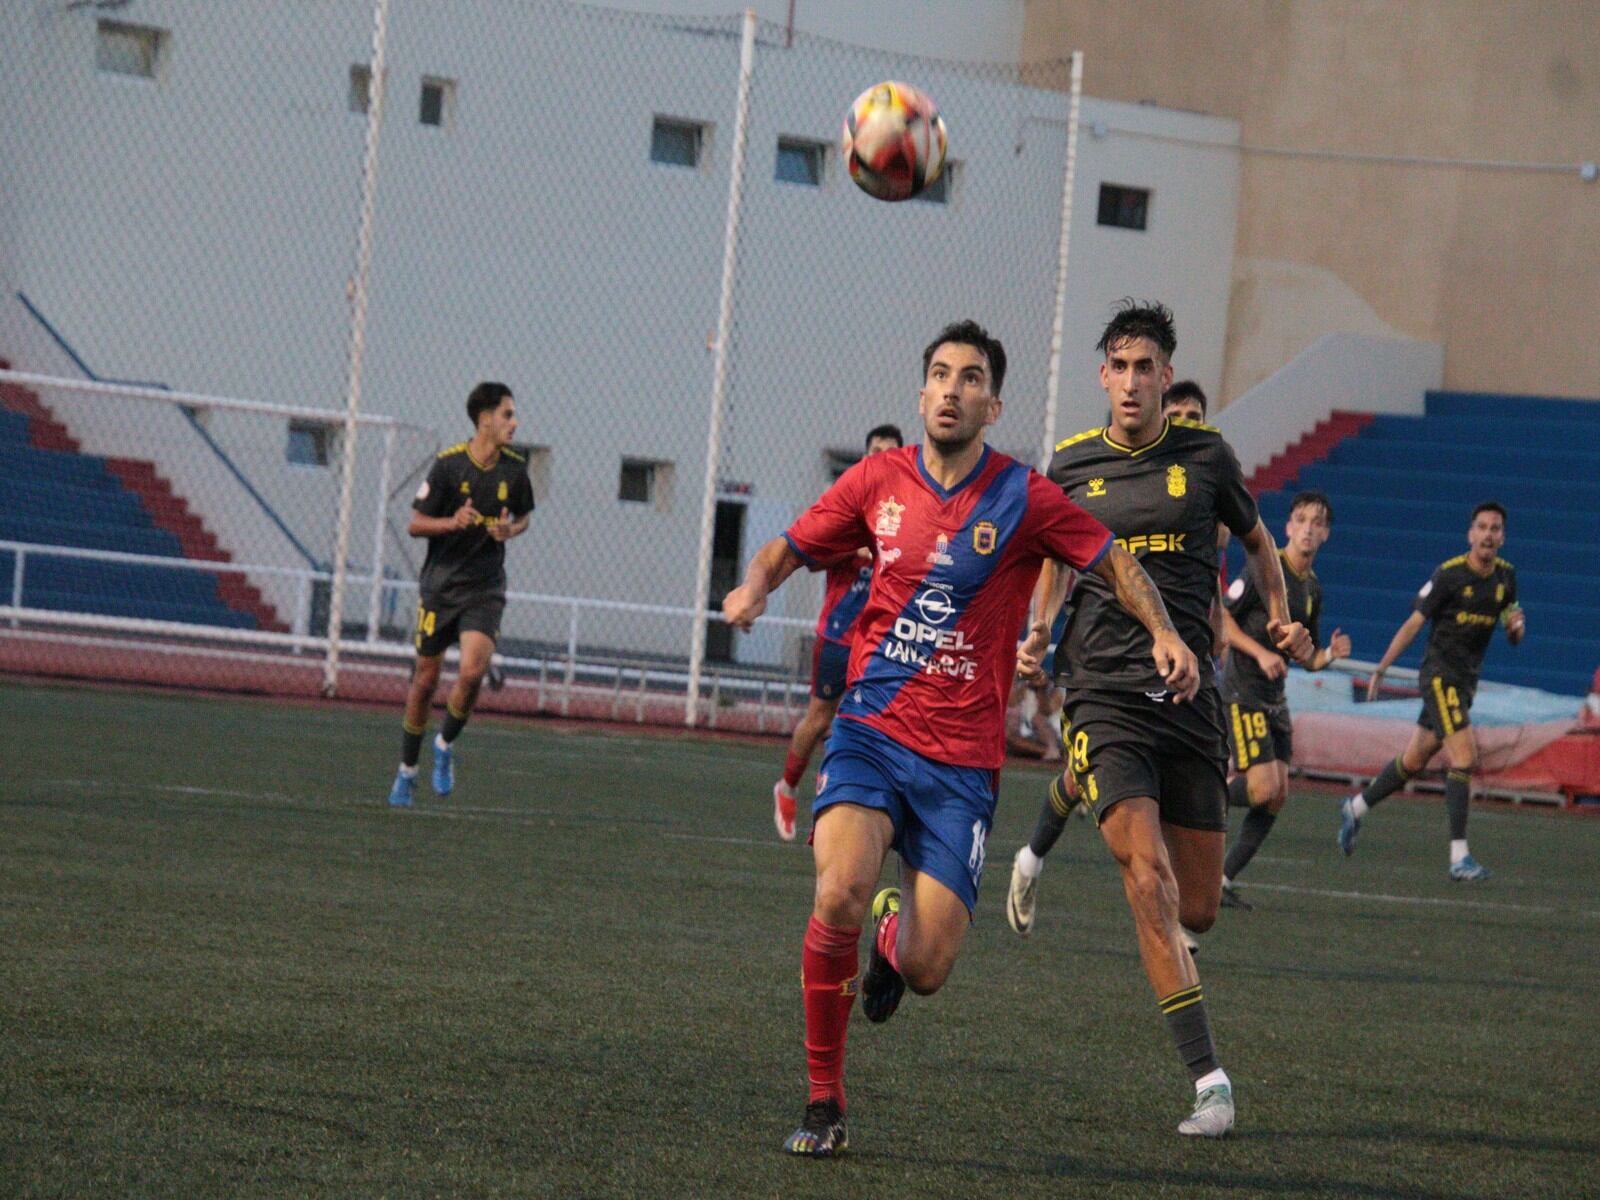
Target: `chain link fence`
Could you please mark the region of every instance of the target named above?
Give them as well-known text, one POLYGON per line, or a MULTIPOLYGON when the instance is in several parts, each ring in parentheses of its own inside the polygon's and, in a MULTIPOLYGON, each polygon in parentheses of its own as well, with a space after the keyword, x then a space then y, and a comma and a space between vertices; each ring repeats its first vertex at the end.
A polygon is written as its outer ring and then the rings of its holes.
POLYGON ((502 379, 515 391, 537 504, 530 531, 507 549, 510 594, 500 649, 507 686, 482 707, 680 722, 696 675, 698 721, 778 729, 802 706, 820 579, 794 578, 752 634, 733 635, 713 613, 755 549, 777 534, 857 456, 868 428, 893 421, 915 442, 921 347, 947 322, 972 316, 1005 340, 1011 361, 995 446, 1035 463, 1050 437, 1051 336, 1059 299, 1069 104, 1067 66, 976 66, 891 55, 733 18, 684 19, 520 0, 442 6, 419 0, 327 0, 312 7, 147 0, 117 7, 31 0, 0 12, 0 66, 17 85, 0 94, 0 359, 2 456, 29 480, 29 504, 0 520, 0 664, 14 669, 283 693, 321 691, 331 634, 339 639, 338 695, 396 700, 404 688, 422 544, 404 535, 410 498, 437 449, 469 437, 464 398, 478 379, 502 379), (911 80, 937 98, 951 130, 950 166, 929 193, 894 206, 869 199, 848 181, 837 144, 846 104, 884 78, 911 80), (360 418, 347 421, 355 287, 366 278, 360 418), (342 526, 346 578, 338 630, 327 626, 342 526), (370 264, 356 261, 362 201, 373 203, 370 264), (343 446, 355 438, 350 509, 340 506, 343 446), (362 175, 369 133, 377 138, 376 171, 362 175))

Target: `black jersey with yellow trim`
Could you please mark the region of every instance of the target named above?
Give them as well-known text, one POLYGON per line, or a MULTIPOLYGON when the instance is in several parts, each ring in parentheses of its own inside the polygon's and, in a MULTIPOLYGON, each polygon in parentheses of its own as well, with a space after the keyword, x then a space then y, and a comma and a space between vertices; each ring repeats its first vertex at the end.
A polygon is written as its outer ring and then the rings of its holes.
MULTIPOLYGON (((1216 428, 1185 420, 1164 419, 1161 434, 1149 445, 1135 449, 1119 444, 1110 428, 1095 428, 1066 439, 1057 446, 1047 475, 1073 500, 1108 527, 1120 546, 1135 556, 1156 585, 1181 637, 1202 663, 1209 660, 1214 644, 1209 610, 1216 591, 1218 560, 1216 529, 1219 522, 1241 537, 1257 525, 1258 512, 1233 452, 1216 428)), ((1111 587, 1091 573, 1078 585, 1072 619, 1057 651, 1054 670, 1059 683, 1069 687, 1163 692, 1165 685, 1151 658, 1152 640, 1142 625, 1116 601, 1111 587)), ((1210 672, 1201 672, 1210 687, 1210 672)))
POLYGON ((1425 677, 1441 676, 1453 682, 1475 683, 1495 628, 1517 604, 1516 569, 1504 559, 1496 558, 1486 574, 1476 570, 1466 554, 1443 561, 1417 595, 1414 608, 1432 623, 1420 670, 1425 677))
POLYGON ((427 553, 418 583, 423 595, 494 594, 505 592, 504 543, 490 536, 487 526, 505 513, 516 519, 534 510, 534 499, 524 456, 504 447, 491 463, 481 463, 473 456, 469 443, 463 442, 439 452, 413 501, 413 509, 428 517, 451 517, 470 500, 479 518, 466 528, 428 538, 427 553))
MULTIPOLYGON (((1282 703, 1286 694, 1283 678, 1268 679, 1251 655, 1234 650, 1228 656, 1222 683, 1224 699, 1254 707, 1265 707, 1282 703)), ((1267 629, 1269 616, 1265 600, 1257 588, 1252 574, 1246 571, 1232 581, 1224 597, 1229 612, 1244 633, 1288 662, 1289 657, 1276 650, 1267 629)), ((1320 621, 1322 609, 1322 587, 1314 571, 1308 568, 1304 573, 1296 572, 1284 551, 1280 550, 1288 610, 1291 618, 1305 626, 1314 644, 1320 644, 1320 621)))

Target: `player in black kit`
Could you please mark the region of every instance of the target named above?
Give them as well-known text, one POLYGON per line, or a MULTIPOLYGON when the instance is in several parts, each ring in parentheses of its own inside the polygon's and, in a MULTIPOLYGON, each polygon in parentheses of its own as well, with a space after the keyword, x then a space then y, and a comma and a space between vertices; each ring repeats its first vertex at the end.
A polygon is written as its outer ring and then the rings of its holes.
MULTIPOLYGON (((1224 907, 1251 908, 1233 886, 1270 831, 1287 798, 1288 771, 1292 753, 1292 724, 1283 686, 1289 663, 1285 656, 1270 645, 1267 605, 1249 575, 1242 575, 1231 583, 1224 599, 1229 619, 1224 623, 1230 649, 1221 687, 1236 774, 1229 786, 1229 806, 1249 808, 1225 862, 1221 902, 1224 907)), ((1313 645, 1318 645, 1323 591, 1313 568, 1315 557, 1331 532, 1332 503, 1323 492, 1304 491, 1293 497, 1281 556, 1289 612, 1308 629, 1313 645)), ((1350 639, 1336 628, 1327 645, 1319 647, 1305 666, 1318 671, 1351 653, 1350 639)))
MULTIPOLYGON (((1077 790, 1120 866, 1146 972, 1196 1092, 1195 1109, 1178 1127, 1181 1134, 1220 1137, 1231 1130, 1235 1116, 1230 1081, 1218 1064, 1199 980, 1180 926, 1203 932, 1214 921, 1219 898, 1226 824, 1226 743, 1220 702, 1209 672, 1191 702, 1172 695, 1148 665, 1149 639, 1123 619, 1105 587, 1087 579, 1080 583, 1070 623, 1057 650, 1053 674, 1064 689, 1063 742, 1077 790)), ((1212 655, 1211 605, 1216 593, 1218 522, 1240 537, 1271 614, 1272 643, 1300 660, 1310 655, 1309 637, 1288 613, 1280 562, 1232 451, 1214 428, 1165 418, 1160 407, 1176 342, 1171 314, 1164 306, 1124 303, 1097 343, 1105 356, 1099 376, 1111 402, 1110 424, 1060 443, 1048 474, 1074 501, 1101 520, 1154 580, 1184 641, 1202 662, 1212 655)), ((1019 673, 1036 672, 1054 615, 1061 605, 1063 572, 1047 562, 1035 593, 1034 622, 1019 654, 1019 673)), ((1012 886, 1032 889, 1019 854, 1012 886)))
POLYGON ((1466 837, 1471 775, 1477 761, 1477 748, 1469 717, 1483 658, 1496 626, 1504 625, 1509 643, 1517 645, 1525 634, 1525 618, 1517 599, 1516 569, 1497 555, 1505 539, 1506 510, 1497 502, 1487 501, 1474 508, 1468 532, 1469 553, 1443 562, 1417 595, 1413 612, 1398 630, 1369 681, 1368 700, 1377 697, 1384 673, 1409 646, 1425 622, 1433 622, 1418 679, 1424 705, 1407 748, 1366 788, 1342 803, 1338 842, 1345 855, 1351 855, 1360 825, 1369 810, 1423 769, 1442 745, 1448 764, 1445 792, 1450 829, 1450 880, 1472 882, 1488 879, 1491 873, 1470 855, 1466 837))
POLYGON ((508 448, 518 426, 514 397, 503 383, 482 382, 471 391, 465 408, 475 430, 473 438, 440 452, 414 498, 409 535, 428 538, 427 554, 419 579, 419 602, 415 631, 416 661, 404 718, 401 763, 388 798, 391 806, 411 806, 421 745, 446 649, 459 641, 461 653, 457 681, 447 700, 446 716, 434 745, 432 785, 440 797, 453 790, 453 743, 467 721, 491 661, 505 603, 504 543, 524 532, 535 503, 524 457, 508 448))

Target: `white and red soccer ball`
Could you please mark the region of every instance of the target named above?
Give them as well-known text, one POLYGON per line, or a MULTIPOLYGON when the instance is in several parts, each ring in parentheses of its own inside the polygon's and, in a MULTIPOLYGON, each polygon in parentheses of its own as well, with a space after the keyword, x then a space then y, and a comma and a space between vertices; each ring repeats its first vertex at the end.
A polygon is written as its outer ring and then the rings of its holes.
POLYGON ((865 90, 851 105, 844 120, 842 147, 850 177, 863 191, 879 200, 900 201, 913 197, 937 179, 945 163, 947 136, 945 125, 932 98, 912 85, 888 80, 865 90))

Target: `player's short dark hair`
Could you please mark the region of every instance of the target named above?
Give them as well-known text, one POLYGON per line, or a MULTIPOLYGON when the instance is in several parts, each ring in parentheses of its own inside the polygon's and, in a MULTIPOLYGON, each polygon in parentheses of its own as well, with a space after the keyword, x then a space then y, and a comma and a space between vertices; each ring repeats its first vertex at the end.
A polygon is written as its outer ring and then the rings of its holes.
POLYGON ((470 420, 475 426, 481 413, 495 411, 505 397, 512 395, 511 389, 502 382, 485 381, 476 385, 467 399, 466 408, 470 420))
POLYGON ((947 325, 923 351, 923 377, 925 381, 934 353, 940 345, 950 343, 972 346, 984 354, 988 362, 992 383, 993 394, 997 396, 1001 393, 1007 362, 1005 351, 1000 340, 989 335, 985 328, 969 319, 947 325))
POLYGON ((899 427, 891 423, 887 423, 878 426, 869 431, 864 440, 864 449, 870 449, 871 443, 877 439, 893 439, 898 447, 903 447, 905 443, 903 435, 899 427))
POLYGON ((1509 522, 1506 510, 1498 501, 1490 499, 1479 503, 1472 511, 1470 521, 1475 522, 1478 515, 1486 511, 1499 513, 1503 526, 1509 522))
POLYGON ((1109 355, 1115 347, 1126 341, 1143 337, 1149 339, 1157 345, 1169 362, 1177 345, 1173 312, 1158 302, 1138 302, 1131 298, 1125 298, 1118 302, 1117 308, 1094 348, 1109 355))
POLYGON ((1330 527, 1334 519, 1333 510, 1330 499, 1327 494, 1319 490, 1303 490, 1294 495, 1291 501, 1289 511, 1291 515, 1300 507, 1304 505, 1320 505, 1323 511, 1326 522, 1330 527))
POLYGON ((1193 380, 1185 379, 1173 383, 1163 394, 1162 403, 1164 407, 1182 400, 1192 399, 1198 402, 1203 416, 1208 410, 1208 399, 1203 389, 1193 380))

